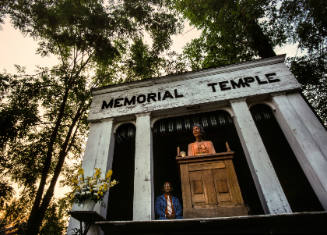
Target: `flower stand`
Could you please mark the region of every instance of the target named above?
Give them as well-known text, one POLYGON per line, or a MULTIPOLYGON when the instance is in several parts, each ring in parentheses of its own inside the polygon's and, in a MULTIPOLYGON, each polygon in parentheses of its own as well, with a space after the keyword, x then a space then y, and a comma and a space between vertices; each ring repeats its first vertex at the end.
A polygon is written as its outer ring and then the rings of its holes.
POLYGON ((76 203, 74 204, 72 209, 70 213, 72 217, 80 221, 80 234, 82 235, 86 235, 90 227, 94 222, 104 220, 106 219, 104 218, 95 211, 94 208, 96 204, 93 200, 87 200, 83 202, 85 203, 79 203, 81 204, 76 203), (83 221, 84 223, 84 232, 83 229, 83 221))

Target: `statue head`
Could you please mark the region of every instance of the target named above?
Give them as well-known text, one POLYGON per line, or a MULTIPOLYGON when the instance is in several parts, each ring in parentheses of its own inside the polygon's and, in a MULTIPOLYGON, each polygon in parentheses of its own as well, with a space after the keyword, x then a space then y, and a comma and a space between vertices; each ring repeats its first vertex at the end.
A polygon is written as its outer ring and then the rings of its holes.
POLYGON ((194 124, 192 130, 193 134, 195 138, 200 137, 200 138, 203 137, 204 133, 205 134, 203 127, 199 124, 194 124))

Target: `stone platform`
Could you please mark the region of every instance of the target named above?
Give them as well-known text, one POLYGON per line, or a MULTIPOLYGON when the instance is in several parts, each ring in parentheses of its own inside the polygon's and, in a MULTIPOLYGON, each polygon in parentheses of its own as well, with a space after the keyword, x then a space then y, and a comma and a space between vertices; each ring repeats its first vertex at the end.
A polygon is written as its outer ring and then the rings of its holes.
POLYGON ((175 234, 173 235, 184 234, 182 235, 191 234, 254 234, 327 234, 327 212, 300 212, 302 213, 297 213, 277 215, 259 215, 247 216, 194 219, 168 220, 138 221, 100 221, 95 224, 99 225, 106 234, 115 235, 124 235, 131 234, 136 235, 140 234, 151 235, 175 234))

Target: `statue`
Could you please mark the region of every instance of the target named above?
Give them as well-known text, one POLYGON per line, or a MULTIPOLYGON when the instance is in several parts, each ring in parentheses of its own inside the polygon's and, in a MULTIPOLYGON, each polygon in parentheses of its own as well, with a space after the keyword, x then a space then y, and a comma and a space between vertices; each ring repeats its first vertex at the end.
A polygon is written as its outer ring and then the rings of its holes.
POLYGON ((173 188, 170 182, 165 182, 163 186, 163 191, 164 193, 156 198, 155 205, 155 212, 158 217, 158 219, 162 220, 169 219, 182 219, 182 207, 177 197, 171 195, 173 188))
POLYGON ((193 134, 195 138, 195 142, 189 144, 188 147, 188 156, 206 155, 211 154, 215 154, 216 152, 212 142, 210 141, 205 141, 202 139, 204 132, 203 128, 199 125, 198 126, 197 124, 193 126, 193 134))
POLYGON ((217 153, 212 142, 203 140, 204 131, 200 125, 194 125, 192 131, 196 141, 188 145, 188 156, 184 157, 178 146, 176 160, 180 167, 181 185, 183 200, 183 218, 202 218, 247 215, 248 210, 244 203, 233 162, 234 153, 226 141, 226 151, 217 153))

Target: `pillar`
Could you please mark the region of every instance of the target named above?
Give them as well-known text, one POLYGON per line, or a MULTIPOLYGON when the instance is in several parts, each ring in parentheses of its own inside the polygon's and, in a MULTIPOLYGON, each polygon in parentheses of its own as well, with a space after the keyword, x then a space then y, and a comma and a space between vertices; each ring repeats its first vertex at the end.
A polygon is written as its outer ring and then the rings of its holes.
MULTIPOLYGON (((90 129, 87 142, 82 164, 82 168, 84 169, 84 176, 93 176, 95 168, 100 168, 102 173, 100 178, 104 178, 107 170, 111 169, 112 165, 114 150, 113 119, 105 119, 101 121, 94 123, 90 123, 90 129)), ((102 201, 95 206, 94 210, 103 217, 106 218, 107 214, 108 196, 109 193, 106 193, 102 201)), ((73 234, 73 228, 79 228, 79 222, 71 217, 67 231, 67 234, 73 234)), ((101 234, 101 229, 96 226, 92 226, 87 234, 101 234)), ((74 202, 72 210, 74 210, 75 204, 74 202)))
POLYGON ((286 197, 283 191, 277 176, 275 172, 269 157, 251 114, 245 100, 236 100, 231 102, 231 106, 234 113, 234 121, 248 164, 258 192, 261 203, 266 214, 277 214, 290 213, 292 212, 286 197))
POLYGON ((136 116, 136 127, 135 150, 135 166, 134 187, 133 210, 133 220, 135 221, 144 220, 148 221, 154 218, 154 206, 153 199, 154 195, 153 188, 153 160, 152 137, 151 124, 150 113, 144 113, 136 116))
POLYGON ((292 94, 286 95, 282 94, 282 95, 273 96, 272 100, 276 108, 275 114, 276 118, 303 170, 318 198, 325 210, 327 210, 327 155, 327 132, 303 99, 300 94, 292 94))

